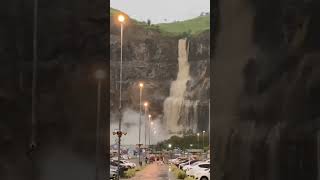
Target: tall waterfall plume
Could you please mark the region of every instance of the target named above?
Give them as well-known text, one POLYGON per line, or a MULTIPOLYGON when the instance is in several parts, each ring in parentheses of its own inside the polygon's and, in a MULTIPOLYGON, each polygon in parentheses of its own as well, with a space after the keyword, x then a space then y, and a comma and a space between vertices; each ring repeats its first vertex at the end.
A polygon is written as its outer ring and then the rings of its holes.
POLYGON ((167 129, 170 133, 178 133, 182 131, 183 130, 181 125, 179 122, 181 118, 181 114, 184 113, 185 102, 184 95, 187 87, 187 83, 190 79, 189 70, 188 55, 189 51, 189 47, 187 43, 187 39, 180 39, 178 45, 178 62, 179 70, 177 75, 177 79, 171 83, 170 91, 170 95, 164 102, 164 118, 166 123, 167 129))

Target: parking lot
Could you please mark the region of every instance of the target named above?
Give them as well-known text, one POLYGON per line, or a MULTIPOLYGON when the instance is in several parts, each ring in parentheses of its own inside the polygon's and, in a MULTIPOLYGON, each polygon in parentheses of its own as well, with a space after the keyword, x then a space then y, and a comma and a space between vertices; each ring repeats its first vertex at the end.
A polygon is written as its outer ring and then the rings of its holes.
MULTIPOLYGON (((206 158, 199 159, 199 157, 195 156, 181 156, 171 159, 167 159, 163 162, 162 160, 158 159, 160 161, 151 161, 146 164, 143 158, 142 163, 143 161, 142 167, 139 166, 139 162, 138 158, 122 159, 120 162, 122 172, 125 173, 131 170, 135 172, 133 176, 128 178, 129 177, 122 177, 119 179, 146 180, 172 180, 183 179, 189 177, 189 179, 204 180, 210 180, 210 159, 206 158)), ((117 168, 116 164, 118 162, 116 158, 112 158, 111 161, 111 165, 114 164, 113 168, 117 168)))

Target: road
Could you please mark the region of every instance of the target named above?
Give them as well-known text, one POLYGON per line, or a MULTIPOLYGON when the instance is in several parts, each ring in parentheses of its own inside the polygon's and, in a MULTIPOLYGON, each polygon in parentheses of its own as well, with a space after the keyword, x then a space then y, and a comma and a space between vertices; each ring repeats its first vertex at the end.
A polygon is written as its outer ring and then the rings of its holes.
POLYGON ((147 165, 143 170, 136 173, 135 177, 129 179, 132 180, 176 180, 171 172, 169 172, 169 167, 166 165, 157 165, 156 163, 152 163, 154 164, 147 165))

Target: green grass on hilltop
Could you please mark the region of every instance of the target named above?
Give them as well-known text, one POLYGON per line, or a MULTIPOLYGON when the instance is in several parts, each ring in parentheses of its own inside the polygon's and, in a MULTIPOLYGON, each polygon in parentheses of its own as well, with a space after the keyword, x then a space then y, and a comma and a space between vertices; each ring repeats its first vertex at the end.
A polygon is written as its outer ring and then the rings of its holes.
POLYGON ((188 20, 169 23, 151 24, 150 26, 145 22, 139 21, 129 17, 128 15, 122 12, 121 11, 110 7, 110 15, 113 16, 117 14, 122 13, 126 15, 133 23, 144 28, 148 30, 158 31, 160 33, 165 36, 180 36, 180 35, 184 36, 191 35, 195 35, 204 31, 209 30, 210 30, 210 15, 201 16, 188 20))
POLYGON ((173 33, 181 34, 180 33, 188 32, 191 34, 193 34, 201 32, 210 29, 210 15, 205 15, 207 16, 200 16, 193 19, 177 22, 169 23, 165 23, 157 24, 160 28, 161 30, 173 33))

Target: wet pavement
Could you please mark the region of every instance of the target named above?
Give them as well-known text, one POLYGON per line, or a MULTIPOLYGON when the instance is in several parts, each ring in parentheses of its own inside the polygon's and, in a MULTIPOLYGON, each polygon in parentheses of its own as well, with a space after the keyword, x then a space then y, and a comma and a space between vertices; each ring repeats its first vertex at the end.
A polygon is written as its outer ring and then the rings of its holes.
POLYGON ((169 169, 168 165, 161 165, 154 163, 146 166, 143 170, 136 173, 135 177, 129 179, 132 180, 176 180, 176 179, 170 171, 169 173, 169 169))

